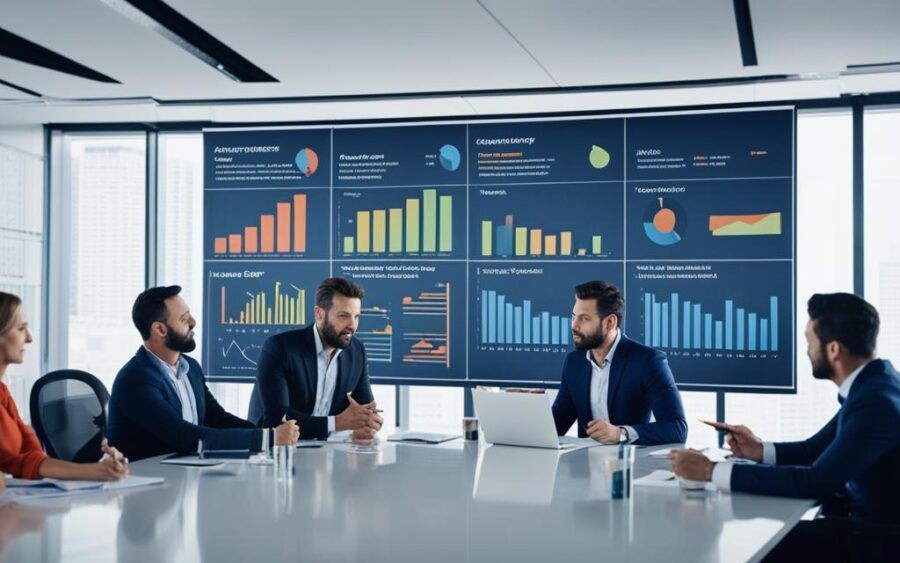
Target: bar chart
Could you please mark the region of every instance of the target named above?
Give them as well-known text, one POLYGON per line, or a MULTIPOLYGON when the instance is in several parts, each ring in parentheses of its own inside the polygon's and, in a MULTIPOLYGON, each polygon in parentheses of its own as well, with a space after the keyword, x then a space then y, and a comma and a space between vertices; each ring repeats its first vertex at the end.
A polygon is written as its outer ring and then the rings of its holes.
POLYGON ((507 296, 492 290, 481 290, 480 341, 481 345, 502 344, 511 344, 527 346, 569 346, 570 322, 568 315, 552 314, 548 311, 541 311, 534 307, 531 300, 523 300, 519 302, 508 300, 507 296))
POLYGON ((448 368, 451 368, 450 351, 450 283, 441 283, 435 290, 420 292, 414 296, 404 296, 402 300, 402 311, 404 316, 419 317, 428 325, 433 328, 429 331, 416 331, 404 332, 403 339, 407 348, 403 357, 403 362, 410 363, 438 364, 448 368))
POLYGON ((298 262, 279 260, 266 262, 229 260, 207 263, 204 269, 205 284, 203 308, 204 326, 203 366, 228 378, 239 378, 255 377, 256 361, 266 339, 278 333, 298 329, 313 321, 314 289, 319 281, 330 275, 328 262, 308 261, 299 266, 298 262))
POLYGON ((335 241, 342 257, 357 258, 418 255, 449 256, 456 253, 464 256, 464 245, 455 242, 463 235, 465 193, 433 188, 418 189, 389 190, 375 189, 363 191, 344 191, 338 197, 338 211, 339 239, 335 241))
POLYGON ((365 346, 367 359, 371 362, 380 362, 389 363, 393 361, 393 328, 391 324, 390 310, 377 306, 365 307, 361 309, 359 330, 355 333, 355 337, 360 339, 365 346))
POLYGON ((307 249, 307 194, 295 194, 290 201, 278 202, 274 213, 260 215, 258 224, 245 226, 242 231, 214 238, 214 255, 250 255, 278 253, 305 253, 307 249))
POLYGON ((251 292, 245 292, 238 300, 238 308, 231 311, 228 310, 227 290, 224 286, 220 288, 220 324, 225 325, 306 325, 306 290, 291 284, 286 288, 282 287, 282 282, 276 281, 271 293, 265 291, 251 292))
POLYGON ((590 236, 590 245, 577 248, 573 246, 573 232, 568 230, 551 233, 542 229, 515 225, 513 214, 508 214, 499 225, 490 220, 481 220, 481 257, 503 257, 501 258, 532 256, 565 256, 570 257, 603 256, 602 235, 596 234, 590 236))
POLYGON ((687 388, 706 388, 712 386, 725 386, 731 389, 752 391, 790 387, 785 374, 793 374, 795 310, 792 280, 793 264, 789 261, 760 261, 752 262, 728 261, 684 261, 680 262, 638 262, 627 265, 628 281, 626 298, 631 305, 625 316, 626 333, 640 343, 665 353, 668 363, 680 386, 687 388))
POLYGON ((527 264, 494 262, 477 264, 469 273, 469 378, 482 381, 528 381, 546 383, 558 382, 565 358, 573 350, 571 313, 575 299, 574 288, 576 284, 593 279, 602 279, 621 286, 623 273, 622 264, 610 261, 549 261, 527 264))
POLYGON ((758 352, 779 352, 778 316, 779 296, 769 296, 769 309, 763 313, 740 306, 735 299, 727 299, 710 312, 700 303, 685 299, 678 292, 663 296, 645 292, 643 296, 644 316, 644 344, 656 348, 691 350, 717 350, 758 352))
POLYGON ((624 198, 621 184, 606 183, 580 184, 509 186, 489 187, 471 191, 469 221, 469 259, 481 261, 521 261, 535 259, 550 261, 579 261, 621 259, 624 249, 624 231, 622 211, 624 198))
POLYGON ((460 261, 440 260, 429 261, 415 260, 399 260, 380 263, 375 261, 345 260, 335 263, 334 275, 348 278, 366 289, 359 329, 355 335, 365 344, 371 376, 403 380, 420 378, 424 376, 434 379, 457 380, 466 378, 466 264, 460 261))
POLYGON ((329 191, 322 189, 293 190, 285 189, 251 189, 247 190, 208 190, 203 194, 206 201, 204 221, 216 225, 206 243, 206 251, 210 260, 258 260, 327 259, 329 255, 329 191))

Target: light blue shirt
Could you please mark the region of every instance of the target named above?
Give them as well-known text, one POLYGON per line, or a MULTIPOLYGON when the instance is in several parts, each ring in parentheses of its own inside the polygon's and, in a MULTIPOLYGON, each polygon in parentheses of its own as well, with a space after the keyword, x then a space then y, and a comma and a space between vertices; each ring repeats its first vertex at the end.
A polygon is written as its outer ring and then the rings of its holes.
MULTIPOLYGON (((731 484, 731 476, 734 464, 731 462, 723 462, 715 464, 712 474, 712 481, 718 489, 729 492, 731 484)), ((839 388, 839 395, 844 399, 846 399, 855 380, 859 374, 868 364, 868 361, 853 371, 844 381, 839 388)), ((773 465, 777 463, 776 450, 774 443, 770 442, 763 442, 763 454, 761 463, 766 464, 773 465)))
MULTIPOLYGON (((621 332, 617 329, 616 337, 609 351, 603 361, 598 365, 593 356, 592 351, 588 350, 586 354, 592 370, 590 386, 590 405, 593 419, 602 419, 608 422, 610 421, 608 410, 608 396, 610 368, 613 357, 621 338, 621 332)), ((631 426, 624 426, 630 443, 638 440, 638 434, 631 426)))
POLYGON ((196 403, 196 400, 188 378, 189 364, 183 356, 179 355, 177 367, 172 366, 160 358, 148 348, 144 346, 152 359, 167 377, 167 379, 173 387, 180 401, 182 410, 182 419, 192 424, 199 425, 196 403))
POLYGON ((338 364, 337 359, 342 350, 338 348, 330 359, 324 348, 317 328, 314 324, 314 335, 317 357, 317 374, 316 397, 313 416, 328 417, 328 433, 334 432, 335 424, 335 417, 329 415, 336 385, 338 364))

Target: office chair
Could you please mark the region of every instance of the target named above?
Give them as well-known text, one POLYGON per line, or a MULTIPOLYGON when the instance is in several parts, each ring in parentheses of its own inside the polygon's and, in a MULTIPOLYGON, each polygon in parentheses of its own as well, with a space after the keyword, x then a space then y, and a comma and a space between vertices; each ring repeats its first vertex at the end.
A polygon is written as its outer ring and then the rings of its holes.
POLYGON ((105 411, 109 398, 109 394, 102 382, 91 374, 78 370, 59 370, 48 373, 35 382, 30 397, 30 411, 33 426, 48 455, 58 459, 75 462, 97 462, 101 456, 101 442, 105 435, 106 416, 105 411))

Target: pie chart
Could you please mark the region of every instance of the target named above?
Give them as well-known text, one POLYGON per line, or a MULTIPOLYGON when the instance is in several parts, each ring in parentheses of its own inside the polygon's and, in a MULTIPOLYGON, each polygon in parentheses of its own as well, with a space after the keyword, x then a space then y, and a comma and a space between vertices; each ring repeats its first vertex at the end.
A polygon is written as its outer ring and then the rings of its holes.
POLYGON ((661 246, 669 246, 677 243, 682 240, 682 234, 686 227, 686 214, 681 206, 676 201, 666 198, 660 197, 646 208, 643 217, 643 225, 646 236, 654 243, 661 246))
POLYGON ((459 150, 454 146, 450 144, 444 144, 439 151, 439 160, 443 168, 451 172, 457 170, 461 162, 461 156, 459 150))
POLYGON ((304 173, 306 177, 309 177, 316 172, 318 165, 318 157, 315 151, 310 148, 302 148, 297 154, 295 158, 295 164, 300 171, 304 173))

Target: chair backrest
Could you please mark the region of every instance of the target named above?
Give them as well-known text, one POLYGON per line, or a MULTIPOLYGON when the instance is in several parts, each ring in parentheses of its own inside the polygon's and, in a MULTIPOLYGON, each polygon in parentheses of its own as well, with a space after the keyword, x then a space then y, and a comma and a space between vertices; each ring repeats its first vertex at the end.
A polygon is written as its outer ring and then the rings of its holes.
POLYGON ((39 439, 50 456, 67 461, 80 462, 95 462, 101 458, 101 442, 105 435, 106 416, 105 411, 109 398, 109 394, 102 382, 94 376, 86 372, 77 370, 58 370, 47 374, 37 380, 32 389, 30 400, 30 409, 32 424, 39 439))

